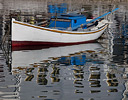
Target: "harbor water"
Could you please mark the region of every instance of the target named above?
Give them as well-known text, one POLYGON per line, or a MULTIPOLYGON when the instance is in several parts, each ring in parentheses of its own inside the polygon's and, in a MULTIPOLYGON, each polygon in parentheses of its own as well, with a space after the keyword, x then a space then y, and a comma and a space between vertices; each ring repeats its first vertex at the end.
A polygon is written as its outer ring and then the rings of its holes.
MULTIPOLYGON (((10 33, 9 35, 10 30, 9 23, 2 23, 3 27, 4 27, 1 32, 1 39, 0 62, 0 100, 128 100, 128 39, 128 9, 127 4, 105 5, 105 4, 101 5, 99 2, 100 7, 93 4, 87 4, 89 5, 83 3, 83 8, 90 10, 90 8, 96 9, 90 13, 97 16, 103 13, 116 7, 120 9, 107 17, 107 19, 111 22, 110 24, 104 33, 96 42, 83 44, 65 46, 55 47, 46 47, 48 46, 42 47, 41 46, 21 47, 11 48, 10 33)), ((4 21, 9 22, 10 15, 2 17, 4 21)), ((72 10, 77 9, 77 7, 72 9, 72 10)))

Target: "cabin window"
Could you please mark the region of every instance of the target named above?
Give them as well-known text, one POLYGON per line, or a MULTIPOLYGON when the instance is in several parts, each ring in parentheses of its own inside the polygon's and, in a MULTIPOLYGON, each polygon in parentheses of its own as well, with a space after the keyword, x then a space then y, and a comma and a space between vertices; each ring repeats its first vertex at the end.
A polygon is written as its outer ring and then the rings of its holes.
POLYGON ((74 23, 77 23, 77 20, 74 20, 74 23))

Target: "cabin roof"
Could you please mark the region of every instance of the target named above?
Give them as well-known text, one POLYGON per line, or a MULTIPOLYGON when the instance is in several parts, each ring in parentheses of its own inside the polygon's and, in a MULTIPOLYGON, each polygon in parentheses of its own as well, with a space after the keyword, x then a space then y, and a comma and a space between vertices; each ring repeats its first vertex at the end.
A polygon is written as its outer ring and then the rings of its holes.
POLYGON ((62 14, 58 16, 57 17, 57 18, 62 19, 68 19, 72 20, 84 18, 86 17, 84 15, 80 15, 75 13, 70 13, 68 14, 62 14))

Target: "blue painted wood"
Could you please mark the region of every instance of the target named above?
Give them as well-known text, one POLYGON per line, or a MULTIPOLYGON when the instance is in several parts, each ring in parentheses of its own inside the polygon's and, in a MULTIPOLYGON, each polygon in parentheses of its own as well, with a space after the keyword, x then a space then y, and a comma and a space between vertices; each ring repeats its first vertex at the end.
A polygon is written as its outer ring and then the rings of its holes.
POLYGON ((88 22, 83 25, 86 25, 95 21, 111 13, 119 9, 120 8, 117 8, 115 9, 110 12, 104 14, 88 22))
MULTIPOLYGON (((92 20, 85 23, 83 23, 83 27, 86 27, 86 25, 93 22, 98 20, 99 19, 100 19, 109 14, 119 9, 120 8, 116 8, 110 12, 104 14, 94 19, 92 19, 92 20)), ((76 26, 71 29, 74 30, 80 27, 81 25, 77 26, 76 26)))

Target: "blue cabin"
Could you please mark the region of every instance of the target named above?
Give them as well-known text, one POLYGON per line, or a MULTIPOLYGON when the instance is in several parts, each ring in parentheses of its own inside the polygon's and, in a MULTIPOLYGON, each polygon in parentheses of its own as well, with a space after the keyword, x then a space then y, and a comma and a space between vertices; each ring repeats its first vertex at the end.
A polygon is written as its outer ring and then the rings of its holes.
POLYGON ((67 28, 70 27, 71 27, 72 30, 76 30, 80 27, 83 27, 81 28, 85 29, 87 28, 87 24, 91 23, 96 21, 96 24, 94 25, 97 25, 97 20, 98 20, 107 15, 119 9, 120 8, 116 8, 113 10, 100 16, 96 18, 91 20, 91 21, 86 22, 86 17, 83 15, 71 13, 67 13, 67 4, 65 3, 63 3, 59 5, 58 4, 52 5, 48 5, 48 11, 51 15, 50 24, 47 26, 51 28, 53 27, 58 29, 62 29, 62 30, 67 28))
POLYGON ((60 28, 64 29, 63 28, 65 29, 69 27, 71 27, 73 29, 77 28, 76 27, 86 23, 86 17, 83 15, 68 13, 70 14, 62 14, 56 17, 54 15, 54 17, 50 19, 50 22, 49 27, 55 27, 59 29, 60 28))
POLYGON ((57 28, 58 29, 65 29, 69 27, 71 27, 73 29, 78 29, 76 28, 82 24, 85 24, 86 22, 86 17, 83 15, 78 14, 74 13, 76 14, 72 13, 67 13, 67 5, 66 3, 62 3, 60 4, 48 5, 48 12, 51 14, 50 23, 48 27, 52 28, 53 27, 57 28))

